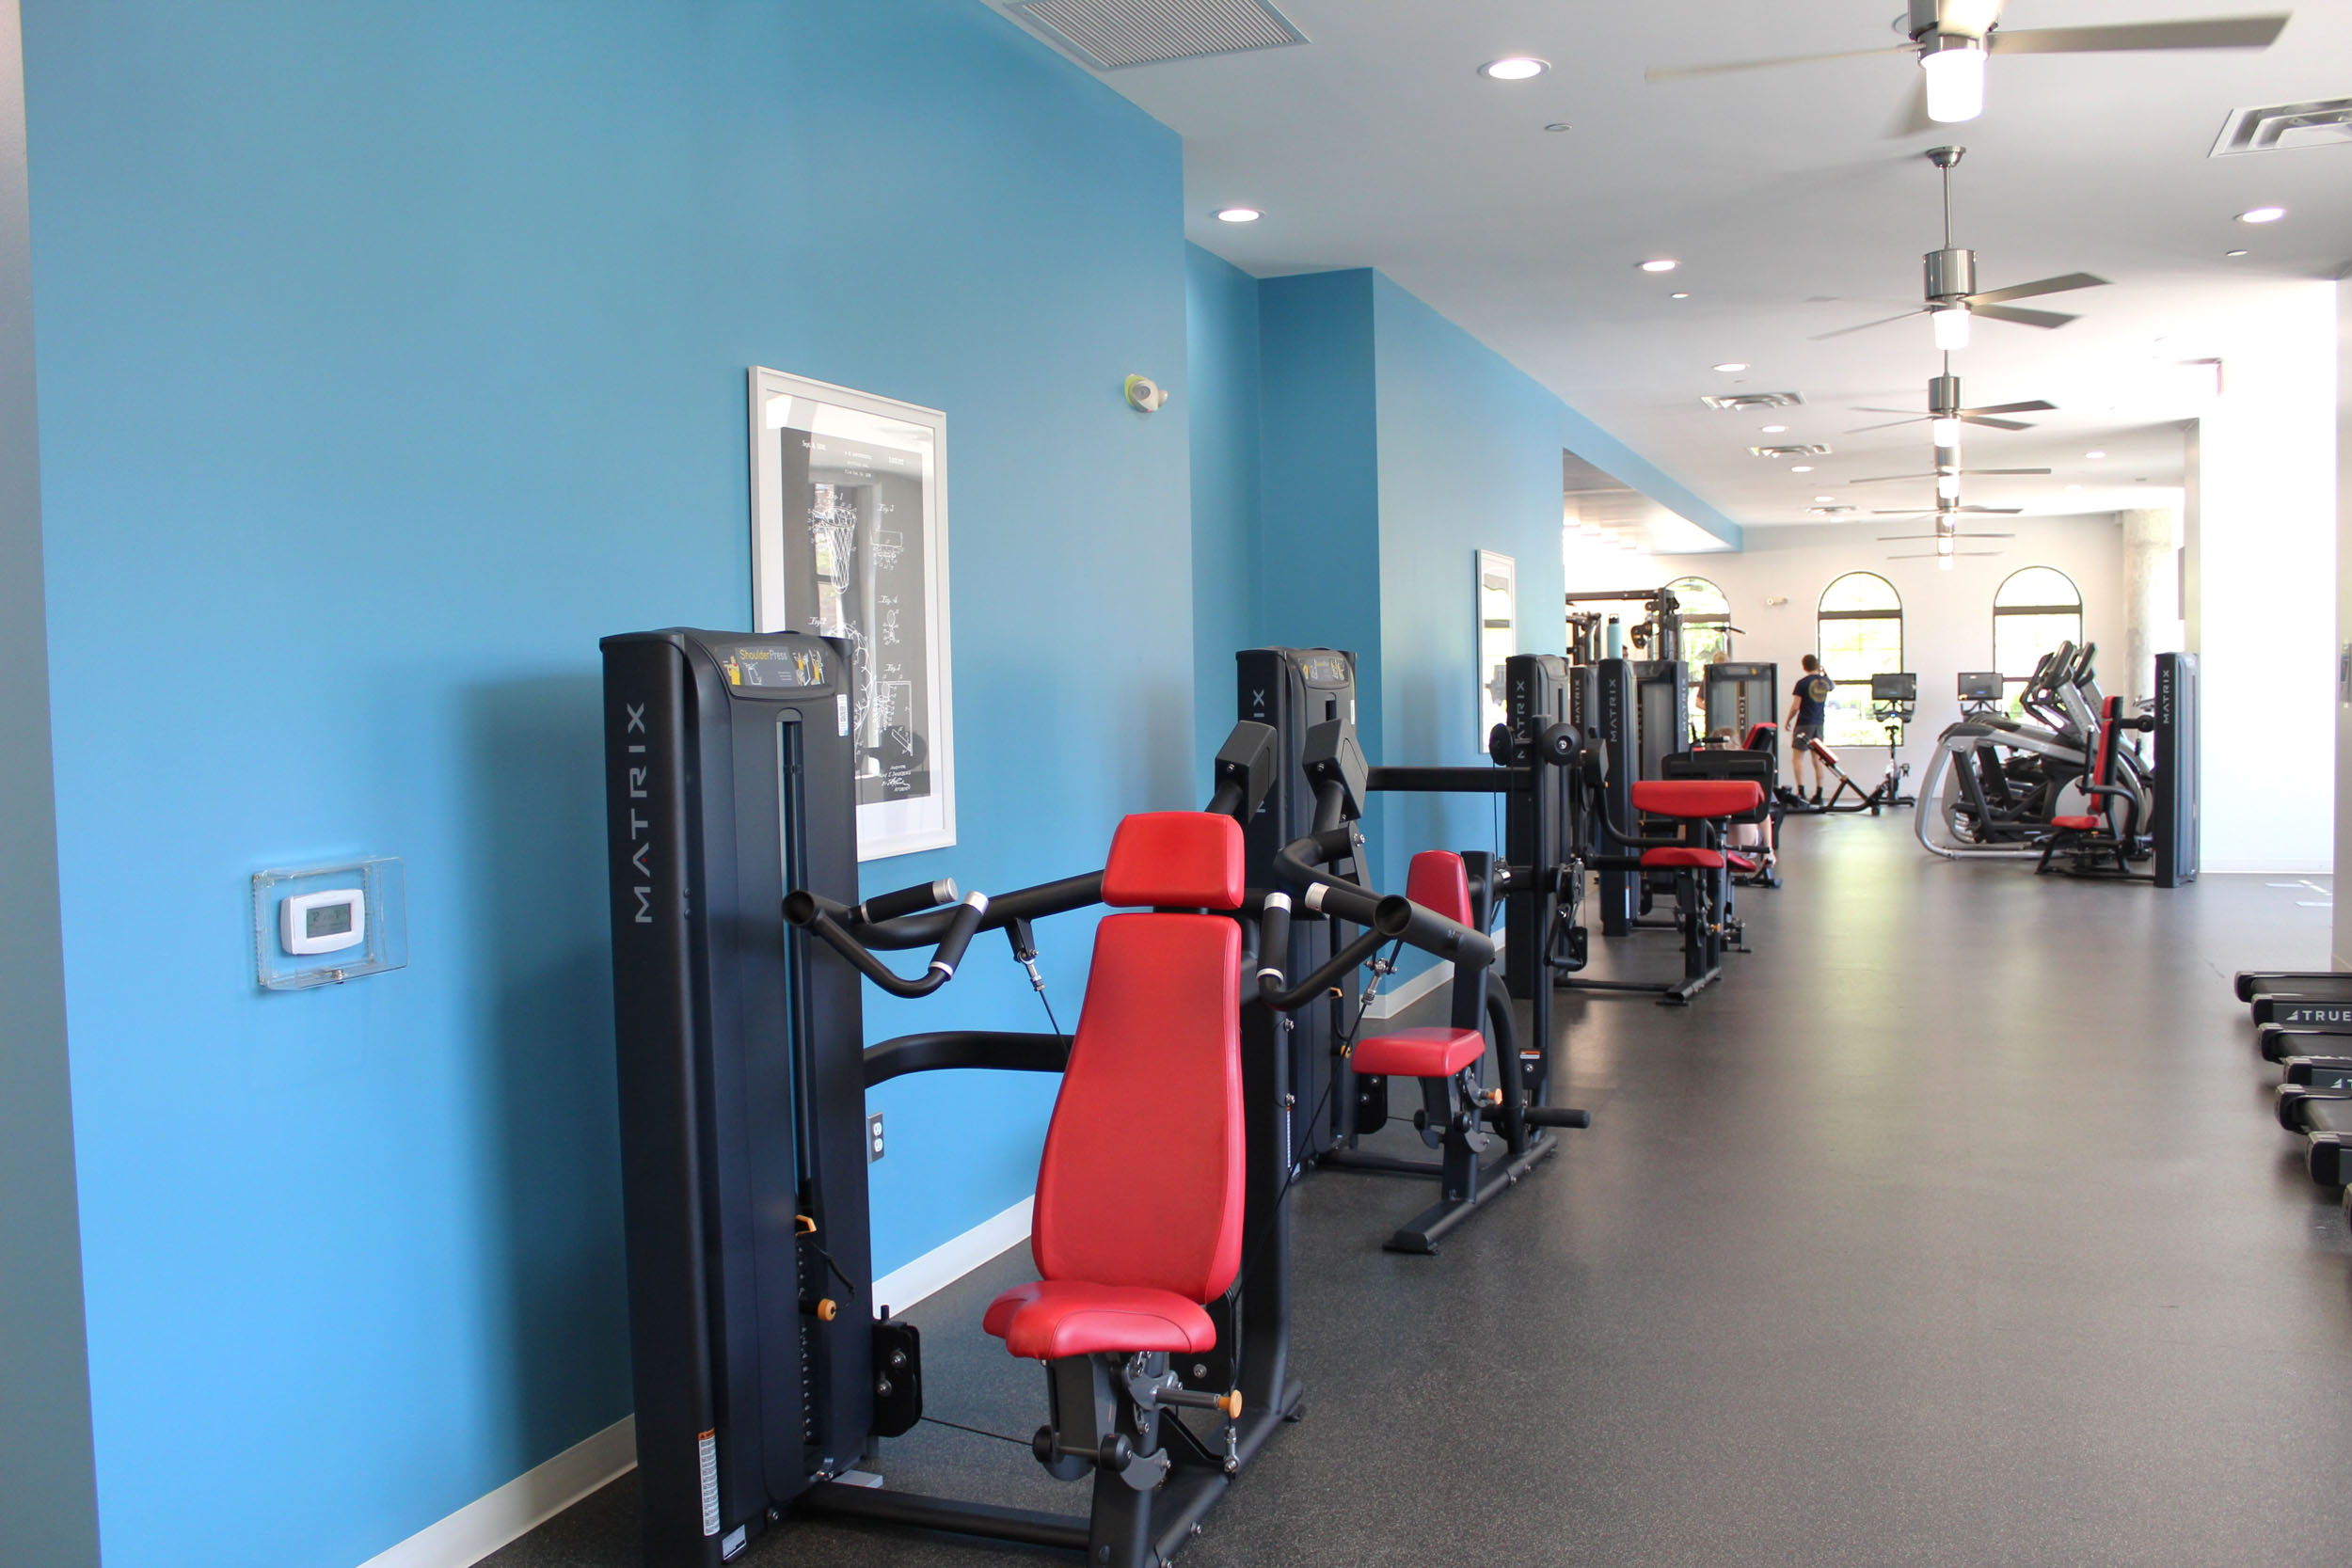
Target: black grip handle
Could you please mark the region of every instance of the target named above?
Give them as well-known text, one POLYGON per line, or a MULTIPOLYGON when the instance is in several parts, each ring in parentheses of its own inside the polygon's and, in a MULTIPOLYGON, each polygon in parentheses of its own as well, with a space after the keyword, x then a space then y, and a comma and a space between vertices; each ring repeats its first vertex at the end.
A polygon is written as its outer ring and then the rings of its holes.
POLYGON ((909 914, 920 912, 955 902, 960 895, 952 878, 936 880, 880 895, 862 903, 851 912, 855 924, 877 924, 909 914))
POLYGON ((930 969, 944 980, 952 976, 972 939, 978 929, 989 902, 987 895, 976 891, 965 898, 957 908, 934 953, 930 969))

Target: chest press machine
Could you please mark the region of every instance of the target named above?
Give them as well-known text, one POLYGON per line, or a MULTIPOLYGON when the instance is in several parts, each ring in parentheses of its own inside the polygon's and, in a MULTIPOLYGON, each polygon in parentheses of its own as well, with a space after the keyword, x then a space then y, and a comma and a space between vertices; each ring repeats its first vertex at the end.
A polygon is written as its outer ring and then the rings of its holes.
POLYGON ((1259 893, 1246 887, 1243 829, 1272 784, 1272 734, 1243 722, 1219 752, 1209 809, 1126 818, 1103 870, 990 897, 940 881, 860 899, 845 646, 829 639, 672 629, 604 641, 608 811, 624 1188, 644 1560, 650 1568, 714 1568, 794 1513, 826 1514, 1073 1551, 1109 1568, 1153 1568, 1172 1559, 1269 1436, 1300 1412, 1304 1391, 1289 1371, 1288 1073, 1279 1023, 1388 942, 1440 942, 1444 932, 1404 898, 1337 893, 1332 906, 1365 929, 1290 990, 1242 979, 1256 972, 1259 893), (1052 1476, 1092 1481, 1089 1513, 1074 1516, 892 1490, 873 1469, 882 1443, 923 1418, 920 1336, 873 1298, 864 1091, 909 1072, 974 1068, 1062 1075, 1039 1176, 1032 1249, 1042 1279, 1001 1295, 981 1326, 1046 1369, 1049 1416, 1030 1448, 1052 1476), (865 1044, 861 984, 914 999, 949 983, 977 934, 1002 929, 1023 956, 1033 920, 1103 904, 1136 909, 1101 921, 1085 1001, 1073 1036, 948 1030, 865 1044), (919 976, 898 974, 884 953, 930 948, 919 976))

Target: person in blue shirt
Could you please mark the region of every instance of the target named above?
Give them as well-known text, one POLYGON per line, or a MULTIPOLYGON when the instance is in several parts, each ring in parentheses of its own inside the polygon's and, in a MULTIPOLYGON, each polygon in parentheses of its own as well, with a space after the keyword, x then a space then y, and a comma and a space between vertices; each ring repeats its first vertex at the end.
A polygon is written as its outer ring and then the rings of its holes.
POLYGON ((1817 805, 1822 801, 1823 769, 1810 749, 1825 724, 1825 703, 1836 683, 1822 672, 1819 657, 1809 654, 1802 658, 1803 674, 1792 689, 1788 716, 1784 722, 1791 749, 1790 771, 1799 798, 1804 798, 1805 771, 1811 770, 1813 784, 1810 800, 1817 805))

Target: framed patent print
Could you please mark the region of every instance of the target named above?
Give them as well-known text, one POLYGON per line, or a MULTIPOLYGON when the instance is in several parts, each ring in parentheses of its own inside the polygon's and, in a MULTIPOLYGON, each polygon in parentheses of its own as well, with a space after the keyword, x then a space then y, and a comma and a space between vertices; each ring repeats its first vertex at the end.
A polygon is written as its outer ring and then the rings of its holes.
POLYGON ((849 647, 852 734, 856 738, 859 858, 870 860, 953 845, 956 835, 948 608, 946 418, 942 412, 755 367, 750 372, 755 631, 805 631, 839 639, 849 647))

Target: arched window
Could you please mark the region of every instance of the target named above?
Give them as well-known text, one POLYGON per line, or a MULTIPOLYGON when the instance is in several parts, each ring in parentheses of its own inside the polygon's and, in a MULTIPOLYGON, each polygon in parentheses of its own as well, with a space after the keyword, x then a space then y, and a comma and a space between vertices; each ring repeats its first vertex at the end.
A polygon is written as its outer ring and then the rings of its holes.
POLYGON ((1691 669, 1689 726, 1693 734, 1705 733, 1705 665, 1731 657, 1731 625, 1727 596, 1717 584, 1696 576, 1677 578, 1664 586, 1676 596, 1683 624, 1682 657, 1691 669))
POLYGON ((1837 685, 1829 701, 1824 737, 1830 745, 1863 745, 1883 742, 1885 727, 1870 717, 1869 676, 1904 671, 1903 614, 1899 595, 1890 581, 1871 572, 1852 572, 1836 578, 1821 594, 1818 610, 1818 652, 1824 670, 1837 685))
POLYGON ((2011 705, 2041 658, 2065 641, 2082 642, 2085 612, 2079 589, 2064 572, 2045 566, 2031 566, 2013 573, 2002 582, 1995 594, 1993 614, 1993 665, 2001 673, 2011 705))

